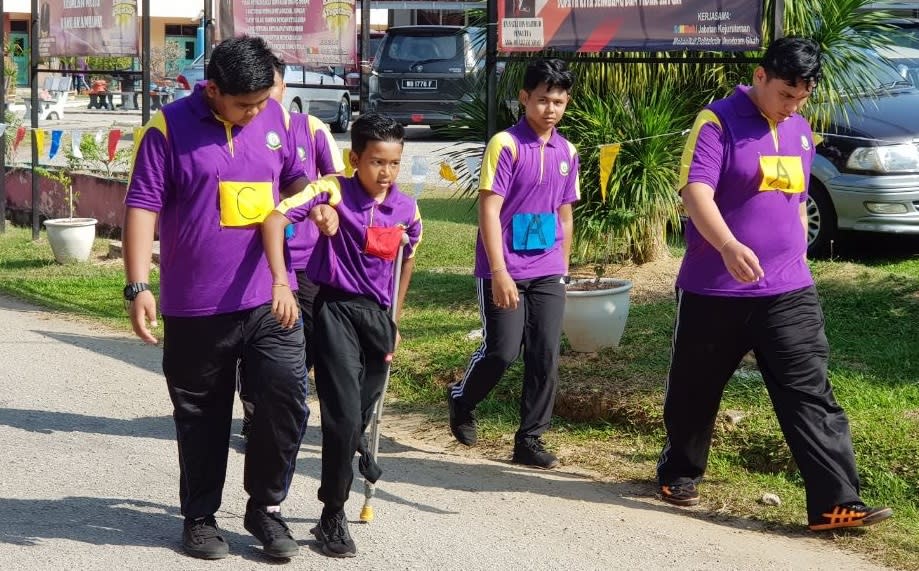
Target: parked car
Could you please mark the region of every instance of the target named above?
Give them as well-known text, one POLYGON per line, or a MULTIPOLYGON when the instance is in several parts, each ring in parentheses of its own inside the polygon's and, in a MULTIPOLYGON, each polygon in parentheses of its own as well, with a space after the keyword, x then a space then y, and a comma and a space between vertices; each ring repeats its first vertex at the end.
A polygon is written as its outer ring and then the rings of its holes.
POLYGON ((460 101, 471 101, 476 92, 474 87, 484 72, 484 30, 480 28, 465 28, 457 26, 405 26, 389 28, 372 67, 369 85, 369 109, 389 115, 401 123, 436 126, 445 125, 454 121, 460 101))
MULTIPOLYGON (((356 34, 355 57, 354 64, 345 68, 345 82, 349 89, 351 96, 352 106, 356 109, 358 105, 360 93, 361 63, 363 59, 361 52, 361 41, 360 32, 356 34)), ((369 32, 369 45, 368 56, 366 60, 371 67, 372 65, 386 32, 376 31, 369 32)), ((369 66, 367 70, 369 73, 369 66)))
MULTIPOLYGON (((351 118, 351 96, 342 77, 333 73, 331 69, 323 72, 308 69, 300 65, 287 65, 285 73, 285 82, 287 86, 284 103, 285 107, 292 112, 310 113, 329 124, 332 131, 339 133, 347 131, 351 118)), ((175 98, 188 94, 195 84, 204 78, 203 54, 197 58, 177 76, 175 98)))
POLYGON ((807 204, 809 253, 814 256, 826 253, 838 230, 850 230, 908 234, 919 234, 919 113, 919 90, 879 57, 871 67, 874 86, 870 93, 854 94, 845 107, 837 110, 832 123, 817 146, 807 204))
POLYGON ((895 18, 884 22, 894 28, 885 34, 887 44, 877 52, 896 67, 901 76, 911 81, 915 86, 919 87, 919 18, 895 18))

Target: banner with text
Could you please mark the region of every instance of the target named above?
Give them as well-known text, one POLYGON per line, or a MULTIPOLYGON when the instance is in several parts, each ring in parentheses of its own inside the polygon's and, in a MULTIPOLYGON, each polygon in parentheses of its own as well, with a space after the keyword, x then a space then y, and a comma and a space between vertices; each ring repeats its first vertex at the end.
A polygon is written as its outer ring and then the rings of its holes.
POLYGON ((762 47, 761 27, 763 12, 763 2, 756 0, 499 0, 499 50, 505 52, 539 51, 545 49, 585 52, 624 51, 733 51, 756 50, 762 47))
POLYGON ((138 56, 138 19, 137 0, 42 0, 39 7, 39 52, 42 57, 89 56, 138 56))
POLYGON ((356 50, 355 0, 302 0, 298 1, 268 0, 219 0, 218 25, 220 40, 244 34, 262 36, 276 52, 288 63, 335 66, 353 64, 356 50))

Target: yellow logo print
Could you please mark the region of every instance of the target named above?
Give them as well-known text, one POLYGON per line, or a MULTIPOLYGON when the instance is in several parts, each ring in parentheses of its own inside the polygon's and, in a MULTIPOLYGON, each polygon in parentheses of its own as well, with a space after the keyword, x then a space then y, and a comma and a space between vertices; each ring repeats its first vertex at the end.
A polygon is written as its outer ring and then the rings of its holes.
POLYGON ((791 194, 796 194, 804 192, 806 188, 801 157, 797 156, 760 156, 761 183, 759 189, 761 191, 779 191, 791 194))

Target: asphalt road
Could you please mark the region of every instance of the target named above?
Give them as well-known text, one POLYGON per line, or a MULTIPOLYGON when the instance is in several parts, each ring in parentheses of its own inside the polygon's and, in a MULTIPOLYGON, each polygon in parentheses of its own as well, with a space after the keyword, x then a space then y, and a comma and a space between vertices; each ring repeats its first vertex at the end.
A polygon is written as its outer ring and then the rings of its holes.
MULTIPOLYGON (((229 558, 211 563, 187 558, 180 550, 181 521, 177 508, 178 472, 171 409, 160 368, 161 350, 125 335, 0 297, 0 546, 0 568, 12 570, 81 569, 232 570, 267 568, 271 565, 241 523, 246 499, 242 486, 242 442, 234 433, 222 508, 217 517, 232 550, 229 558)), ((588 570, 631 569, 720 570, 881 569, 862 558, 836 550, 831 541, 807 535, 787 535, 759 530, 754 522, 714 520, 701 511, 673 509, 649 497, 647 483, 597 482, 583 475, 561 471, 546 472, 477 458, 455 450, 444 427, 444 418, 424 419, 425 440, 413 439, 403 417, 385 415, 380 462, 385 474, 378 484, 375 522, 358 524, 363 483, 356 479, 347 512, 359 551, 356 560, 332 560, 320 554, 309 532, 322 508, 316 498, 319 453, 318 408, 312 403, 313 413, 284 512, 301 546, 301 554, 285 565, 287 569, 588 570)), ((241 411, 237 404, 233 431, 239 430, 241 411)))

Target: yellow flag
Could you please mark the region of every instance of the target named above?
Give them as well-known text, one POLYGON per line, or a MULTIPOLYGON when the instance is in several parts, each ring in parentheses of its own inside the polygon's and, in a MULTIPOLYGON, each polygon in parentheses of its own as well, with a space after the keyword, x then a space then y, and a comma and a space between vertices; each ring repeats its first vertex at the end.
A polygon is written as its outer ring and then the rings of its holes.
POLYGON ((455 172, 450 165, 446 162, 441 162, 439 173, 441 178, 449 182, 458 182, 458 177, 455 172))
POLYGON ((350 148, 342 148, 342 156, 344 164, 344 174, 346 177, 350 177, 353 175, 354 169, 350 159, 350 148))
POLYGON ((612 172, 615 160, 621 148, 621 143, 601 145, 600 150, 599 164, 600 168, 600 179, 601 199, 605 201, 607 185, 612 172))
POLYGON ((143 133, 144 127, 137 127, 133 129, 133 145, 137 145, 140 140, 143 133))
POLYGON ((43 129, 37 128, 33 130, 34 138, 34 144, 38 151, 38 155, 41 156, 44 145, 45 137, 45 133, 43 129))
POLYGON ((813 133, 813 141, 815 146, 817 146, 821 144, 824 139, 824 138, 821 134, 817 133, 813 133))

